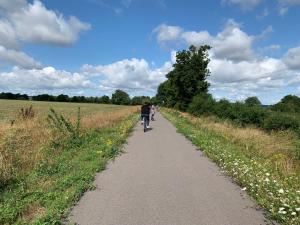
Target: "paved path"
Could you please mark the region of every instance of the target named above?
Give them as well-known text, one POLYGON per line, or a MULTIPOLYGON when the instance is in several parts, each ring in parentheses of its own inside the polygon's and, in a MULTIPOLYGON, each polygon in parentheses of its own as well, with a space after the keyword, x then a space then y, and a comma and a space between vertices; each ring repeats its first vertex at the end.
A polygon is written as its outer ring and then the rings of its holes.
POLYGON ((243 194, 239 187, 221 174, 218 168, 199 151, 196 151, 194 146, 181 135, 177 133, 175 128, 164 118, 160 114, 156 114, 156 121, 152 123, 153 130, 144 134, 139 124, 125 147, 125 153, 118 157, 115 161, 110 163, 107 169, 96 176, 95 183, 97 187, 94 191, 87 192, 71 212, 70 221, 82 225, 205 225, 253 225, 266 224, 263 214, 249 198, 243 194))

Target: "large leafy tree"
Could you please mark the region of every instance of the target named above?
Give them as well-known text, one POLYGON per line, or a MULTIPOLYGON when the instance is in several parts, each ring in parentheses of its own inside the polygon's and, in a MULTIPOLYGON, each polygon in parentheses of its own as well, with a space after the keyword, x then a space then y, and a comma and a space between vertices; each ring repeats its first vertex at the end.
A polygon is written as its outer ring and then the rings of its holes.
POLYGON ((161 102, 168 106, 173 106, 177 108, 182 110, 186 110, 193 97, 201 93, 206 93, 208 90, 209 84, 206 80, 210 73, 208 66, 209 61, 208 54, 208 50, 212 47, 205 45, 198 48, 194 46, 190 46, 188 50, 179 51, 176 55, 176 62, 173 66, 174 69, 166 75, 167 81, 162 84, 158 87, 157 99, 161 102))
POLYGON ((114 91, 116 92, 112 94, 112 96, 111 100, 113 104, 122 105, 129 105, 131 100, 130 99, 129 95, 124 91, 118 89, 118 90, 114 91))

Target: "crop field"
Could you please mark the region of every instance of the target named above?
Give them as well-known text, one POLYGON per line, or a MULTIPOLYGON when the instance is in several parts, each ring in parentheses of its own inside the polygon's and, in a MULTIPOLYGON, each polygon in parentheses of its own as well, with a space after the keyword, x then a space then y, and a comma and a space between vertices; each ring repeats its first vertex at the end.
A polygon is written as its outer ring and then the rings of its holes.
POLYGON ((125 106, 114 105, 102 104, 80 103, 51 102, 39 101, 34 101, 12 100, 4 100, 0 99, 0 124, 9 123, 13 120, 19 119, 21 108, 24 108, 32 106, 36 116, 41 117, 45 117, 49 113, 49 109, 52 108, 59 113, 62 113, 67 116, 76 116, 78 107, 80 107, 82 115, 85 116, 91 115, 97 113, 106 112, 110 112, 121 109, 129 108, 125 106))

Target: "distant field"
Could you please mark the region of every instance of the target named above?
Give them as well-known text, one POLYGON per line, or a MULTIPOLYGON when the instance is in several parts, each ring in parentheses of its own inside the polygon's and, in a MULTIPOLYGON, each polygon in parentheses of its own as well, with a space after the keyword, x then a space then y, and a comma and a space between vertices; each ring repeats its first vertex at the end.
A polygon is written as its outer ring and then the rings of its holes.
POLYGON ((50 108, 52 108, 58 112, 64 114, 68 116, 73 116, 77 114, 78 107, 80 107, 82 116, 86 116, 91 115, 98 112, 110 112, 127 107, 125 106, 111 105, 103 104, 81 103, 77 103, 55 102, 31 101, 13 100, 0 100, 0 124, 7 123, 18 118, 21 108, 28 107, 32 105, 35 112, 37 116, 47 116, 50 108))

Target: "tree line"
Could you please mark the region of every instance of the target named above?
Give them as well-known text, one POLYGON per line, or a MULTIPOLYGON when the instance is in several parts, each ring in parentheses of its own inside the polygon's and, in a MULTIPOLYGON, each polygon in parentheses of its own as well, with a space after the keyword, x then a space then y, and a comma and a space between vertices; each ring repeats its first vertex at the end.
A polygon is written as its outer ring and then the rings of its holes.
POLYGON ((14 94, 9 92, 5 93, 5 92, 0 93, 0 99, 21 100, 45 101, 60 102, 65 102, 88 103, 110 104, 123 105, 141 105, 146 101, 150 102, 153 104, 157 103, 156 102, 156 98, 155 97, 151 98, 148 96, 135 96, 131 98, 130 98, 129 94, 122 90, 117 89, 112 95, 111 98, 109 96, 105 95, 98 97, 73 96, 69 96, 64 94, 56 95, 58 96, 47 94, 42 94, 33 96, 29 96, 26 94, 19 94, 21 93, 14 94))
POLYGON ((273 105, 267 106, 262 105, 258 98, 254 96, 248 98, 242 102, 231 102, 225 99, 218 100, 214 99, 208 91, 210 85, 207 80, 210 73, 208 66, 210 60, 208 56, 208 50, 212 47, 205 45, 197 48, 191 45, 189 49, 177 52, 176 57, 176 61, 173 66, 173 70, 166 75, 167 80, 158 86, 156 97, 156 101, 163 106, 177 109, 182 111, 186 111, 196 116, 206 115, 215 116, 221 119, 230 120, 242 126, 249 125, 253 125, 269 131, 274 130, 293 130, 300 134, 300 98, 293 95, 288 95, 283 98, 277 103, 273 105))

